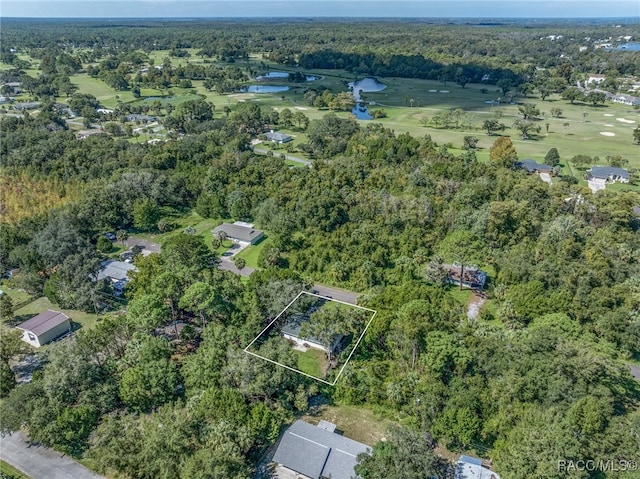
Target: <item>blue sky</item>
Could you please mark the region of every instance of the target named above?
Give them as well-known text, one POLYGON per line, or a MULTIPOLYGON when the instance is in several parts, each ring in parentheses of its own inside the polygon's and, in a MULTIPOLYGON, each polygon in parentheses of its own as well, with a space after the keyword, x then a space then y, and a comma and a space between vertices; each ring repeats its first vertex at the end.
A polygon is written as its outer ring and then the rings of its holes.
POLYGON ((201 17, 223 18, 228 17, 388 17, 425 18, 430 17, 507 18, 522 17, 526 18, 575 17, 603 18, 612 17, 640 18, 640 0, 493 0, 489 1, 477 0, 407 0, 395 1, 347 0, 343 1, 327 0, 290 0, 286 1, 260 0, 85 0, 78 1, 59 0, 0 0, 0 17, 92 17, 96 18, 159 17, 169 18, 176 17, 188 18, 201 17))

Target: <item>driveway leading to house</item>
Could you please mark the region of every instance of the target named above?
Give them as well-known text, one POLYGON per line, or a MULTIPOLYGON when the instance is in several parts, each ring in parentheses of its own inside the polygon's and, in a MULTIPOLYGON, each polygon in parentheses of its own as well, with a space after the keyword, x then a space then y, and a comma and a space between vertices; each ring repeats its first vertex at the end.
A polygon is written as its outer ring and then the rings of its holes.
POLYGON ((137 245, 142 247, 143 249, 153 253, 159 253, 161 250, 161 246, 158 244, 144 239, 133 237, 131 237, 124 241, 124 244, 130 249, 137 245))
POLYGON ((249 277, 256 269, 246 266, 240 271, 231 260, 226 258, 227 257, 222 257, 218 263, 218 269, 225 271, 229 271, 238 275, 249 277))
MULTIPOLYGON (((303 164, 310 167, 313 163, 309 160, 287 154, 284 154, 285 159, 289 160, 303 164)), ((262 154, 266 155, 266 154, 271 151, 263 148, 258 148, 254 147, 253 150, 255 153, 262 154)), ((279 156, 283 153, 276 152, 272 152, 274 156, 279 156)))
POLYGON ((71 458, 49 448, 30 444, 22 432, 16 432, 0 438, 0 458, 34 479, 106 479, 102 476, 98 476, 88 469, 71 458))

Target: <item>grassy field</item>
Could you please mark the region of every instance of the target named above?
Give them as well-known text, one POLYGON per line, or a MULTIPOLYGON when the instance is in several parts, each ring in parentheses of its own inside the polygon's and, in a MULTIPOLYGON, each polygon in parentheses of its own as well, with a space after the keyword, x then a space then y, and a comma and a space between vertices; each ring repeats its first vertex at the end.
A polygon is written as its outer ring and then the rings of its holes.
MULTIPOLYGON (((480 161, 487 161, 489 149, 497 137, 487 136, 481 127, 482 122, 499 112, 507 129, 502 134, 510 136, 521 158, 531 158, 542 161, 551 147, 558 148, 562 164, 579 153, 599 157, 599 164, 605 164, 608 155, 620 155, 627 159, 629 167, 640 168, 640 158, 637 145, 633 144, 632 130, 640 124, 640 111, 627 106, 609 103, 595 107, 579 103, 572 105, 553 94, 543 102, 539 97, 517 98, 520 103, 535 103, 541 111, 540 119, 541 133, 529 140, 521 140, 519 132, 511 126, 520 117, 517 104, 494 104, 502 95, 495 85, 469 84, 463 88, 455 83, 405 78, 377 78, 388 87, 380 92, 363 93, 365 101, 373 101, 387 112, 387 118, 375 120, 399 133, 406 132, 418 137, 428 134, 439 144, 449 144, 458 149, 462 146, 464 136, 473 135, 479 138, 477 156, 480 161), (436 128, 430 121, 438 111, 458 108, 465 111, 459 128, 436 128), (554 107, 560 108, 564 111, 560 118, 553 118, 549 111, 554 107)), ((254 101, 265 107, 279 110, 283 108, 300 109, 311 119, 320 118, 330 111, 308 106, 302 97, 306 88, 325 87, 336 93, 347 90, 347 83, 363 77, 341 70, 310 69, 303 72, 320 78, 315 81, 295 86, 277 79, 270 83, 292 86, 291 90, 275 94, 236 93, 223 95, 205 90, 202 81, 192 81, 193 88, 185 89, 174 88, 165 90, 142 89, 142 99, 135 99, 131 93, 115 91, 101 80, 82 74, 73 75, 70 80, 78 86, 80 92, 93 94, 106 107, 115 107, 119 101, 136 105, 144 103, 144 97, 162 97, 161 103, 177 104, 188 99, 205 98, 216 106, 217 114, 226 106, 233 108, 239 102, 254 101)), ((225 66, 250 67, 258 74, 274 71, 301 71, 264 60, 260 54, 253 54, 250 59, 228 64, 196 57, 197 49, 188 49, 191 58, 169 58, 173 66, 189 63, 225 66)), ((157 66, 170 56, 168 50, 158 50, 148 54, 157 66)), ((295 135, 294 145, 305 142, 307 137, 294 129, 286 132, 295 135)), ((24 57, 32 63, 33 74, 37 74, 38 61, 24 57)), ((348 118, 349 112, 339 112, 339 116, 348 118)))
POLYGON ((4 461, 0 460, 0 474, 3 479, 32 479, 28 476, 12 466, 4 461))
POLYGON ((323 405, 301 418, 303 420, 315 424, 321 420, 325 420, 336 424, 338 430, 342 432, 344 436, 369 445, 373 445, 386 437, 388 427, 395 421, 378 417, 370 410, 358 407, 350 406, 335 406, 323 405))
POLYGON ((271 244, 269 237, 265 234, 264 238, 257 244, 248 246, 236 256, 243 258, 246 262, 246 266, 256 269, 260 267, 258 263, 258 259, 261 252, 264 248, 271 244))
POLYGON ((38 314, 48 309, 64 312, 73 322, 78 324, 83 328, 93 328, 97 323, 99 317, 95 314, 74 310, 62 309, 52 303, 45 297, 40 297, 14 312, 14 320, 16 324, 25 321, 38 314))
POLYGON ((300 371, 315 377, 322 379, 325 377, 325 373, 327 366, 327 361, 326 354, 322 351, 310 348, 305 352, 294 350, 297 356, 297 364, 300 371))

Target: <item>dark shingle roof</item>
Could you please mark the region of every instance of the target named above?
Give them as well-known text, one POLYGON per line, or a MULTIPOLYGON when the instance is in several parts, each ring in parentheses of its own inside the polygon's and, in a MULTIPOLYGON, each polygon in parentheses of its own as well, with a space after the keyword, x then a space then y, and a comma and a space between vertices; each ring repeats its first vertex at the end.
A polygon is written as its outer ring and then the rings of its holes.
POLYGON ((549 165, 537 163, 534 159, 524 159, 517 163, 517 166, 526 170, 530 173, 537 171, 550 171, 554 168, 549 165))
POLYGON ((274 456, 273 461, 299 473, 315 479, 322 477, 329 477, 333 479, 350 479, 355 475, 354 467, 357 463, 357 454, 370 452, 370 448, 366 445, 305 422, 297 420, 284 434, 274 456))
POLYGON ((70 318, 64 313, 51 310, 47 310, 21 324, 15 327, 18 329, 29 331, 38 336, 47 332, 68 320, 70 318))
POLYGON ((213 232, 214 234, 220 231, 224 231, 228 237, 242 241, 251 242, 255 240, 260 237, 263 233, 263 231, 250 227, 234 224, 224 223, 214 228, 213 232))
POLYGON ((273 141, 286 142, 291 140, 292 138, 291 136, 283 133, 277 132, 267 132, 266 134, 265 132, 265 137, 269 140, 273 141))
POLYGON ((629 172, 625 169, 616 167, 606 166, 593 166, 590 171, 591 175, 596 178, 602 178, 606 179, 612 176, 618 176, 622 178, 629 179, 629 172))

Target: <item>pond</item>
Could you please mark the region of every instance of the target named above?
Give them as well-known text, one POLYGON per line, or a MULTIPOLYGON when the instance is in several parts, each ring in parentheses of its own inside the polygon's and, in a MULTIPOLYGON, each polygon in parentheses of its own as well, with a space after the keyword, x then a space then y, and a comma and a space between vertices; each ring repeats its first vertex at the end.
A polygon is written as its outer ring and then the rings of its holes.
POLYGON ((624 44, 621 44, 616 47, 616 51, 617 50, 640 51, 640 43, 628 43, 624 44))
POLYGON ((353 108, 351 112, 357 119, 362 120, 372 120, 373 118, 370 114, 366 105, 359 103, 353 107, 353 108))
POLYGON ((371 77, 367 77, 363 79, 355 82, 350 82, 348 85, 353 91, 354 98, 358 101, 360 101, 360 93, 363 92, 365 93, 370 92, 376 92, 384 90, 388 86, 384 84, 379 82, 375 78, 371 77))
POLYGON ((157 100, 162 101, 169 99, 173 97, 163 97, 154 96, 150 97, 146 97, 141 101, 148 102, 152 102, 157 100))
POLYGON ((249 85, 249 86, 240 90, 241 92, 256 93, 275 93, 287 91, 291 88, 287 86, 256 85, 249 85))
MULTIPOLYGON (((268 72, 263 75, 256 76, 256 80, 260 81, 264 80, 277 79, 285 79, 289 77, 289 72, 284 72, 275 71, 273 72, 268 72)), ((306 75, 306 81, 308 82, 317 80, 319 77, 311 75, 306 75)))

